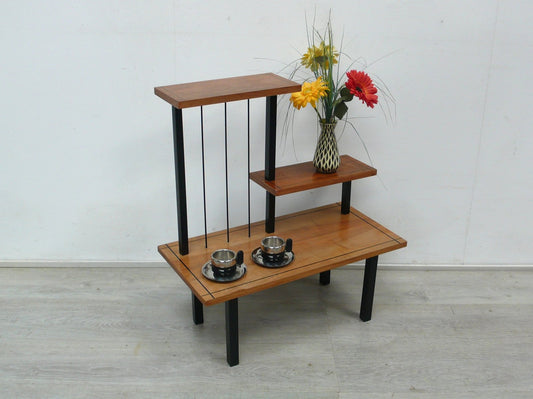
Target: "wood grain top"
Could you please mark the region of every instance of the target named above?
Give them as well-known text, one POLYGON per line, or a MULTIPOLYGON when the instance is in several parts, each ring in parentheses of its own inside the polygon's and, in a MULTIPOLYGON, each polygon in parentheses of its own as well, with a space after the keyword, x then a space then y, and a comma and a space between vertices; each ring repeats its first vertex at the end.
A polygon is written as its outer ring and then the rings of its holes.
POLYGON ((237 227, 230 230, 230 242, 226 243, 226 230, 208 235, 208 248, 205 248, 204 236, 189 239, 190 254, 186 255, 179 255, 178 242, 160 245, 158 249, 161 254, 189 287, 203 304, 210 305, 223 302, 280 285, 344 265, 407 246, 407 242, 403 239, 353 208, 349 214, 341 215, 339 203, 276 218, 276 235, 293 239, 293 251, 296 259, 286 267, 275 269, 264 268, 255 264, 251 257, 252 250, 260 246, 261 239, 268 235, 264 230, 264 223, 254 223, 251 227, 251 238, 248 237, 248 225, 237 227), (247 267, 247 273, 241 279, 230 283, 219 283, 208 280, 201 274, 201 268, 209 259, 212 251, 223 248, 244 251, 244 262, 247 267))
POLYGON ((349 181, 376 175, 378 170, 347 155, 342 155, 340 165, 336 173, 327 174, 317 173, 311 161, 288 166, 276 168, 276 176, 275 180, 269 181, 265 180, 265 175, 264 171, 258 171, 250 173, 250 179, 258 184, 272 194, 278 196, 301 191, 349 181))
POLYGON ((271 96, 295 92, 301 90, 300 84, 271 73, 260 74, 188 83, 157 87, 154 89, 155 94, 175 107, 180 109, 185 108, 254 98, 271 96))

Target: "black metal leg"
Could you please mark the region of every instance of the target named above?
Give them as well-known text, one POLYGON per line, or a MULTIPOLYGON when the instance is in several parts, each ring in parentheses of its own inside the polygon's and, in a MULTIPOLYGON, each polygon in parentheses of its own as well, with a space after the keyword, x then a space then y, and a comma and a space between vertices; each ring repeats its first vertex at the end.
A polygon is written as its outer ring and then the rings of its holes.
POLYGON ((277 107, 277 96, 271 96, 266 98, 266 114, 265 137, 265 180, 275 180, 276 147, 276 129, 277 107))
POLYGON ((185 170, 184 144, 183 135, 183 125, 182 110, 172 107, 173 133, 174 143, 175 172, 177 207, 178 229, 179 251, 180 254, 184 255, 188 254, 188 238, 187 215, 186 193, 185 170))
POLYGON ((202 304, 194 294, 193 292, 192 295, 192 310, 193 320, 196 325, 201 324, 204 322, 203 315, 203 306, 202 304))
POLYGON ((330 284, 330 276, 331 274, 329 270, 328 271, 322 272, 320 273, 319 277, 319 281, 321 285, 326 285, 330 284))
POLYGON ((231 366, 236 366, 239 362, 239 353, 238 330, 238 299, 236 298, 225 302, 225 312, 226 334, 227 363, 231 366))
POLYGON ((265 227, 265 231, 268 233, 273 233, 275 230, 275 196, 268 192, 266 192, 266 212, 265 227))
POLYGON ((341 212, 343 214, 348 214, 350 213, 351 191, 351 181, 346 182, 342 183, 342 193, 341 212))
POLYGON ((378 256, 366 259, 362 295, 360 314, 360 319, 365 322, 370 320, 372 315, 372 310, 374 293, 377 268, 378 260, 378 256))
MULTIPOLYGON (((265 180, 275 180, 276 150, 276 129, 277 107, 277 96, 270 96, 266 98, 266 115, 265 138, 265 180)), ((272 233, 275 229, 275 196, 267 192, 266 197, 266 222, 265 229, 267 233, 272 233)))

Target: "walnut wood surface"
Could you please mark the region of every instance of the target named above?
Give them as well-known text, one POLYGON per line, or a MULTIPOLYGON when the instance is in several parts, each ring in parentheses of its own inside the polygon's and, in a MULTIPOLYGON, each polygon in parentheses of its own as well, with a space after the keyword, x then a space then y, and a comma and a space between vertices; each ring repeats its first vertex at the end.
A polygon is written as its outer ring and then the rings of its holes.
POLYGON ((306 190, 349 181, 376 175, 378 170, 347 155, 342 155, 340 166, 336 173, 328 174, 317 173, 311 161, 288 166, 276 168, 276 179, 271 181, 265 180, 265 175, 264 171, 258 171, 250 173, 250 179, 258 184, 272 194, 277 196, 306 190))
POLYGON ((180 256, 177 242, 161 245, 157 249, 170 265, 190 288, 202 303, 210 305, 240 297, 303 278, 315 274, 407 246, 406 241, 353 208, 349 214, 341 215, 339 203, 325 206, 277 218, 275 235, 293 239, 293 251, 296 259, 288 266, 276 269, 265 268, 255 264, 251 257, 252 250, 260 246, 260 240, 268 234, 264 232, 264 223, 254 223, 251 227, 251 238, 248 237, 248 225, 237 227, 230 230, 230 242, 226 243, 226 230, 208 235, 208 248, 205 248, 204 237, 200 236, 189 240, 190 254, 180 256), (247 267, 247 272, 242 279, 230 283, 219 283, 208 280, 201 274, 201 268, 209 259, 212 251, 223 248, 245 251, 244 262, 247 267))
POLYGON ((204 81, 158 87, 154 88, 155 94, 172 105, 177 108, 186 108, 211 104, 228 102, 247 99, 271 96, 295 92, 301 90, 300 84, 271 73, 260 74, 204 81))

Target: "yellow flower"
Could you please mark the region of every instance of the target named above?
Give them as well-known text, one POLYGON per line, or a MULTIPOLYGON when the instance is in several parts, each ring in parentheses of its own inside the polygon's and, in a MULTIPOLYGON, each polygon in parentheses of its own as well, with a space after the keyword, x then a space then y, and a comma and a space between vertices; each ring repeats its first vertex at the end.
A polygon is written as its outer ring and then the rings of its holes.
POLYGON ((323 40, 318 47, 314 46, 310 47, 306 53, 302 56, 301 60, 301 64, 310 69, 314 72, 316 72, 320 66, 327 70, 330 64, 330 60, 334 65, 338 62, 337 58, 339 54, 332 45, 325 45, 323 40))
POLYGON ((298 109, 298 110, 305 106, 309 103, 316 109, 316 103, 318 99, 327 95, 328 88, 326 83, 322 81, 321 76, 317 80, 311 83, 307 82, 303 83, 301 92, 292 93, 290 100, 294 107, 298 109))

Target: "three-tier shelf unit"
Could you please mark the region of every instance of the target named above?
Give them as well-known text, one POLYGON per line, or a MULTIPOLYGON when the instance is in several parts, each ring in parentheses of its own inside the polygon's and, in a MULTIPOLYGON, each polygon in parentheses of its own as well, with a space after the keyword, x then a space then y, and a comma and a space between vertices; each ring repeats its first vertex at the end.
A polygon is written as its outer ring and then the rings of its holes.
MULTIPOLYGON (((376 175, 375 169, 347 155, 341 156, 341 164, 336 173, 326 174, 316 173, 311 162, 307 162, 276 168, 276 136, 277 96, 301 90, 300 84, 270 73, 157 87, 154 93, 172 106, 178 229, 178 241, 160 245, 158 251, 192 291, 193 321, 197 324, 203 323, 203 306, 225 302, 227 362, 231 367, 239 363, 238 329, 238 298, 317 274, 321 285, 329 285, 331 269, 365 259, 365 266, 360 313, 361 320, 367 321, 371 319, 378 255, 407 246, 405 240, 352 207, 350 203, 351 181, 376 175), (266 190, 265 221, 234 227, 229 227, 229 219, 225 230, 207 234, 207 226, 203 236, 188 238, 188 232, 184 137, 182 109, 248 99, 248 116, 251 98, 266 97, 265 150, 265 170, 251 172, 248 160, 248 178, 266 190), (341 202, 278 217, 275 214, 275 197, 334 184, 341 184, 341 202), (248 270, 241 279, 227 283, 214 282, 204 277, 201 270, 213 251, 225 248, 244 251, 244 262, 248 270), (294 261, 283 268, 265 268, 254 264, 251 254, 265 236, 273 234, 293 240, 294 261)), ((225 118, 226 200, 226 213, 228 208, 227 160, 227 123, 225 118)), ((202 156, 203 160, 203 119, 202 115, 202 156)), ((249 190, 248 186, 248 215, 250 209, 249 190)), ((205 186, 204 182, 204 219, 205 215, 205 186)))

